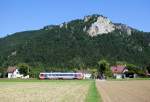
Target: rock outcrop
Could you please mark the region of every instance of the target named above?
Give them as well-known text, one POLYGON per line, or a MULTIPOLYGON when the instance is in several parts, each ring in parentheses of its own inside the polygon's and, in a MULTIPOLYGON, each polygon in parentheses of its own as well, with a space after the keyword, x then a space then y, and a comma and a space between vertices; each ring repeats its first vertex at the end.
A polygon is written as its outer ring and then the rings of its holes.
POLYGON ((134 29, 124 24, 119 23, 115 23, 115 29, 122 30, 120 31, 125 32, 129 35, 131 35, 132 31, 136 29, 134 29))
POLYGON ((114 24, 112 24, 110 20, 108 18, 101 16, 100 15, 97 19, 97 21, 93 23, 89 29, 87 30, 89 31, 87 31, 90 36, 95 36, 103 34, 106 34, 115 30, 115 28, 114 24))
POLYGON ((87 31, 88 34, 93 37, 94 36, 105 34, 107 34, 114 31, 115 30, 119 30, 123 32, 125 32, 129 35, 131 35, 132 31, 135 31, 136 29, 130 27, 124 24, 118 23, 112 23, 108 18, 101 15, 95 15, 94 14, 94 18, 92 18, 93 16, 87 16, 84 18, 84 22, 88 22, 89 20, 94 19, 95 22, 92 23, 88 29, 87 28, 86 26, 83 30, 83 31, 87 31))

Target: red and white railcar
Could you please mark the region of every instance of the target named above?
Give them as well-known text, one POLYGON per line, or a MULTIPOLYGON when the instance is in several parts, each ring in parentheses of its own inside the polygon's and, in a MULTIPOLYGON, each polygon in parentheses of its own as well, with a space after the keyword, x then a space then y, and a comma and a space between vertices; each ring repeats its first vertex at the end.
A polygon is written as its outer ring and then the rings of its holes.
POLYGON ((74 73, 60 72, 43 72, 39 74, 39 78, 42 79, 83 79, 83 74, 81 73, 74 73))

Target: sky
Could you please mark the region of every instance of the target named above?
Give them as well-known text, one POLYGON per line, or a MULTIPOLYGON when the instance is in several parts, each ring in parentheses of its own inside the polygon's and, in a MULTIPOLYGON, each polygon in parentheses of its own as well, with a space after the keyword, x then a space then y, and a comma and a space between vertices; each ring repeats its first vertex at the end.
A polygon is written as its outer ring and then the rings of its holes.
POLYGON ((4 36, 12 34, 16 32, 18 32, 30 30, 35 30, 43 28, 43 26, 54 24, 59 24, 73 20, 73 19, 82 18, 87 15, 98 14, 102 14, 102 15, 107 17, 113 22, 126 24, 132 27, 146 32, 150 32, 150 0, 0 0, 0 37, 4 37, 4 36))

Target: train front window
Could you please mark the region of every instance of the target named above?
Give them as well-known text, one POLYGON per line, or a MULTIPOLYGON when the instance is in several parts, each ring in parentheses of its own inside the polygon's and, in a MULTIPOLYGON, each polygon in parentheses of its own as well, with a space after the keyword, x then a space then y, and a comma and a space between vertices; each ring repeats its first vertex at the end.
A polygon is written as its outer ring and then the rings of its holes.
POLYGON ((44 74, 40 74, 41 77, 44 77, 44 74))

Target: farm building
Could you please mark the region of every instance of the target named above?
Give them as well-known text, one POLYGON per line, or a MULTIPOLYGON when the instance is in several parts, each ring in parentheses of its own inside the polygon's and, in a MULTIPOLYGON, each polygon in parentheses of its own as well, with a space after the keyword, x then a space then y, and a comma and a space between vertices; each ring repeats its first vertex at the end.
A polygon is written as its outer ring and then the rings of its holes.
POLYGON ((126 77, 125 71, 126 72, 128 72, 128 70, 125 66, 119 65, 115 65, 117 66, 112 66, 111 68, 113 75, 116 79, 121 79, 126 77))
POLYGON ((20 71, 15 67, 8 67, 7 71, 8 75, 8 78, 20 78, 24 76, 18 72, 20 71))

